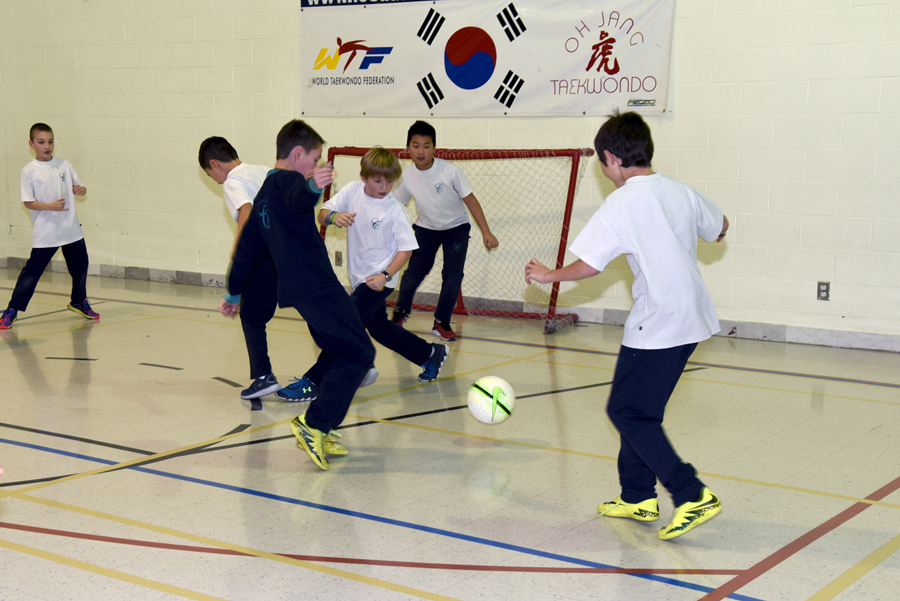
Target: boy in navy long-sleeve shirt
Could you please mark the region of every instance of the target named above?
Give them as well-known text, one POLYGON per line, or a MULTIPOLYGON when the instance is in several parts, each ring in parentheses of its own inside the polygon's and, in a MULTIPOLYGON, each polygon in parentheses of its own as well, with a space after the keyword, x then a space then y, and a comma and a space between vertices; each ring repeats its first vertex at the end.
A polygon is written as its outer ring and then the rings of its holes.
POLYGON ((275 265, 278 306, 295 308, 306 321, 311 335, 318 346, 334 357, 335 362, 320 385, 319 394, 305 413, 292 420, 291 427, 300 445, 321 469, 330 469, 324 454, 344 454, 347 450, 335 440, 332 431, 343 421, 355 393, 374 360, 375 350, 352 302, 333 271, 315 220, 315 209, 324 188, 333 182, 333 172, 330 166, 317 167, 325 140, 303 121, 293 120, 283 127, 277 137, 277 162, 260 189, 235 251, 228 278, 228 294, 220 304, 221 313, 231 316, 236 312, 243 287, 251 270, 264 251, 268 251, 275 265))

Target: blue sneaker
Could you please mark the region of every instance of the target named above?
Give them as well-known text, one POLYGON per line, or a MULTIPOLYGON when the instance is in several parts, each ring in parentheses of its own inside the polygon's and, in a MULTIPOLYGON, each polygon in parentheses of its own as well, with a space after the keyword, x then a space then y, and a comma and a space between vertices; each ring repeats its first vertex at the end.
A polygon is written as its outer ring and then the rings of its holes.
POLYGON ((11 328, 13 323, 17 318, 17 310, 12 308, 8 308, 4 310, 0 316, 0 329, 6 330, 11 328))
POLYGON ((449 346, 445 344, 440 344, 432 343, 432 354, 428 360, 422 365, 424 371, 418 376, 418 380, 424 382, 430 382, 436 380, 438 377, 443 363, 446 359, 449 353, 449 346))
POLYGON ((289 402, 298 402, 311 401, 316 399, 318 394, 318 385, 314 383, 304 375, 301 379, 294 378, 292 383, 285 387, 275 393, 276 398, 289 402))

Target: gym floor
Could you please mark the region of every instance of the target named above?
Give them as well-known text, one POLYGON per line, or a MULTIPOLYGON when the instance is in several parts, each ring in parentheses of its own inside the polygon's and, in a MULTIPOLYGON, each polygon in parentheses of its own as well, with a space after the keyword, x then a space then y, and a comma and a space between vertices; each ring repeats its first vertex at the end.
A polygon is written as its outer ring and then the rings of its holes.
MULTIPOLYGON (((655 534, 672 516, 671 501, 661 489, 659 523, 597 517, 596 505, 618 496, 616 461, 618 439, 603 410, 623 329, 586 323, 546 337, 537 323, 460 315, 454 323, 459 335, 437 383, 418 383, 419 368, 378 347, 378 381, 359 390, 341 432, 351 454, 331 459, 331 471, 323 472, 299 449, 287 423, 306 406, 266 396, 258 406, 238 398, 250 377, 239 323, 215 312, 221 289, 90 277, 87 291, 102 319, 92 323, 67 310, 69 275, 47 272, 27 312, 0 337, 3 389, 0 450, 0 598, 13 600, 326 599, 374 600, 427 599, 546 601, 781 600, 896 600, 900 580, 900 354, 720 338, 699 345, 669 405, 666 428, 676 448, 724 503, 721 515, 679 538, 663 543, 655 534), (468 386, 482 375, 499 375, 510 382, 519 396, 511 419, 493 427, 476 422, 464 407, 468 386)), ((281 384, 301 376, 317 354, 304 322, 295 313, 280 310, 269 326, 270 355, 281 384)), ((432 342, 430 315, 415 312, 407 326, 432 342)), ((0 268, 0 286, 7 300, 18 273, 0 268)))

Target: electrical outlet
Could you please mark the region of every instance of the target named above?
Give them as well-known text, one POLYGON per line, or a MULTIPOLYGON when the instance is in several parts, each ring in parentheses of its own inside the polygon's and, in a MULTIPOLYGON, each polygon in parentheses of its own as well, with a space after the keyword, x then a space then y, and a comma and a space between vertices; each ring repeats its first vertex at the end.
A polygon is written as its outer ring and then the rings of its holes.
POLYGON ((830 281, 819 281, 817 289, 817 300, 830 301, 830 281))
POLYGON ((335 265, 339 267, 342 266, 343 262, 342 251, 335 251, 335 265))

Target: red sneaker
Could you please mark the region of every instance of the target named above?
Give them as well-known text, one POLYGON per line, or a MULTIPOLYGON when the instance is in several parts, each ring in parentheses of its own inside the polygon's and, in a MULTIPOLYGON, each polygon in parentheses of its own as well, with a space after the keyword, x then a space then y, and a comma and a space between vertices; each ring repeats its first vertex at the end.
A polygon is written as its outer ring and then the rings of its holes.
POLYGON ((441 323, 436 320, 435 319, 433 327, 432 334, 439 336, 442 340, 449 341, 454 341, 458 338, 456 334, 449 326, 447 327, 442 326, 441 323))
POLYGON ((401 309, 395 308, 392 315, 392 321, 396 324, 402 327, 404 323, 408 320, 410 314, 406 312, 401 309))

